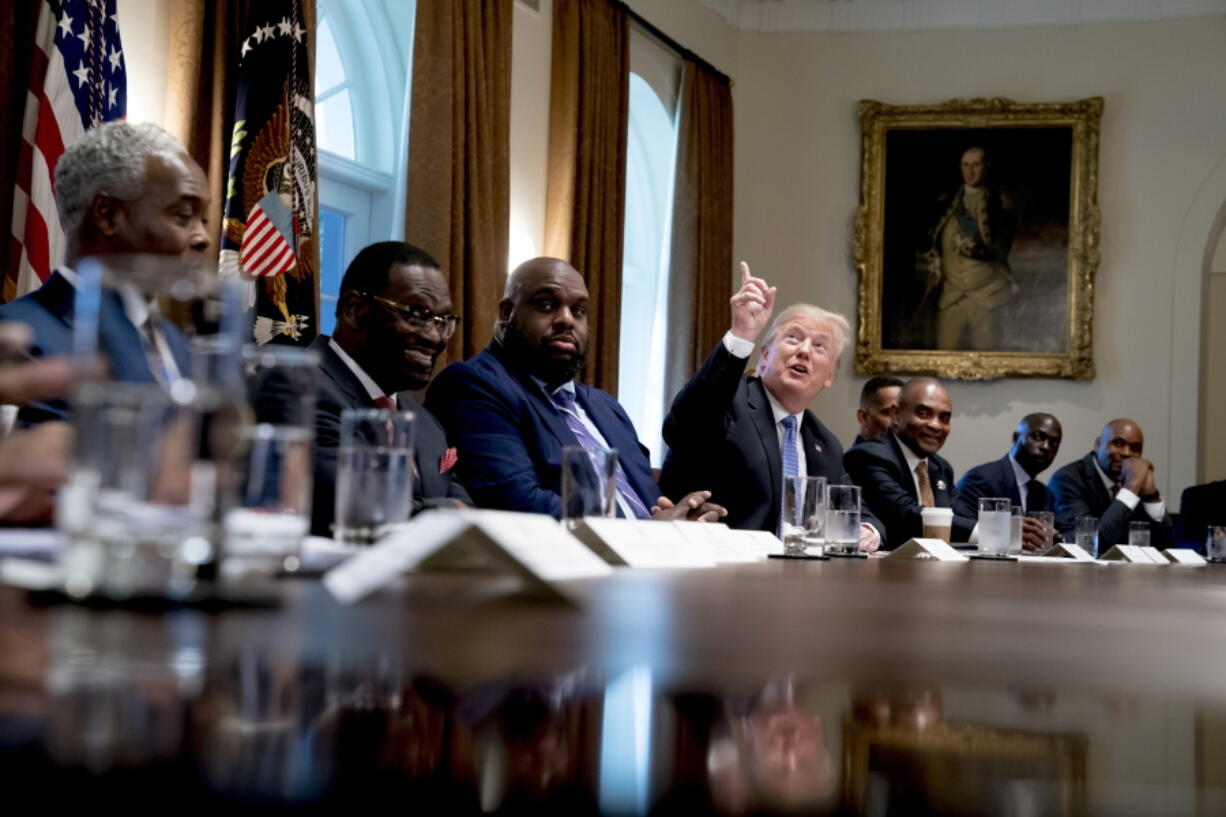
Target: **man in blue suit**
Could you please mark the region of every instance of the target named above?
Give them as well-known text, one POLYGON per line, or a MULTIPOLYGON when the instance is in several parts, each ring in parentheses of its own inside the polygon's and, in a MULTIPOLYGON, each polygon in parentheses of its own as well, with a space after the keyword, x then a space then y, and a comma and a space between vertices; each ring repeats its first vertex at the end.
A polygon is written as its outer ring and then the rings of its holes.
MULTIPOLYGON (((955 513, 977 519, 979 498, 1009 498, 1013 505, 1020 506, 1027 512, 1053 510, 1050 492, 1037 476, 1051 465, 1057 455, 1062 438, 1062 429, 1056 417, 1046 413, 1033 413, 1023 418, 1013 433, 1011 449, 1003 458, 971 468, 958 483, 955 513)), ((1026 518, 1023 523, 1023 546, 1028 550, 1037 550, 1045 544, 1042 526, 1037 519, 1026 518)))
POLYGON ((691 493, 675 504, 660 494, 653 479, 648 456, 623 408, 608 393, 576 382, 587 353, 589 292, 581 276, 566 262, 552 258, 537 258, 520 265, 509 277, 490 346, 468 361, 452 364, 434 379, 425 405, 444 425, 449 441, 458 448, 457 471, 478 506, 562 516, 560 477, 563 446, 600 445, 618 450, 617 495, 619 515, 640 518, 718 518, 724 510, 706 503, 709 493, 691 493))
MULTIPOLYGON (((57 212, 66 239, 65 260, 39 289, 0 308, 0 320, 26 323, 34 334, 29 353, 34 357, 68 355, 72 352, 77 276, 75 268, 85 257, 145 254, 163 256, 169 266, 201 262, 210 242, 205 222, 209 201, 208 182, 202 170, 173 137, 154 125, 111 122, 89 130, 61 156, 55 170, 57 212)), ((107 289, 101 301, 99 351, 105 356, 112 379, 134 382, 167 382, 188 369, 187 342, 172 324, 158 316, 154 303, 138 294, 107 289)), ((68 406, 62 399, 22 407, 19 417, 23 425, 68 417, 68 406)))
MULTIPOLYGON (((957 496, 952 466, 937 454, 950 433, 952 416, 952 400, 947 390, 933 377, 916 377, 906 382, 899 393, 897 422, 893 429, 852 447, 845 455, 844 463, 855 483, 861 486, 865 503, 884 524, 888 533, 885 548, 892 550, 912 538, 922 536, 922 507, 954 507, 957 496)), ((967 542, 978 520, 954 512, 950 539, 955 542, 967 542)))
MULTIPOLYGON (((765 335, 756 376, 744 374, 756 340, 771 318, 776 290, 752 275, 742 262, 742 287, 731 299, 731 327, 694 376, 678 394, 664 423, 664 437, 670 448, 661 476, 661 487, 668 493, 680 493, 705 485, 712 489, 712 500, 728 509, 727 525, 778 533, 785 476, 824 476, 829 484, 852 484, 844 468, 841 444, 808 407, 835 379, 839 359, 851 332, 845 317, 808 304, 794 304, 781 312, 765 335)), ((865 506, 859 538, 861 550, 876 551, 885 529, 865 506)))

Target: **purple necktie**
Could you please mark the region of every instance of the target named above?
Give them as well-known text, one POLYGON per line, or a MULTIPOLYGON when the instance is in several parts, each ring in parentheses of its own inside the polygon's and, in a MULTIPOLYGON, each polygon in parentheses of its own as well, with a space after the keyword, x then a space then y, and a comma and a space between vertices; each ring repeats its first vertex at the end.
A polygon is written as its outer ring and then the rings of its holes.
MULTIPOLYGON (((553 396, 556 404, 563 414, 567 425, 583 448, 590 452, 596 449, 605 448, 591 433, 580 419, 574 397, 569 391, 563 388, 554 392, 553 396)), ((616 469, 616 487, 619 494, 638 519, 650 519, 650 514, 642 501, 630 485, 619 460, 616 469)))

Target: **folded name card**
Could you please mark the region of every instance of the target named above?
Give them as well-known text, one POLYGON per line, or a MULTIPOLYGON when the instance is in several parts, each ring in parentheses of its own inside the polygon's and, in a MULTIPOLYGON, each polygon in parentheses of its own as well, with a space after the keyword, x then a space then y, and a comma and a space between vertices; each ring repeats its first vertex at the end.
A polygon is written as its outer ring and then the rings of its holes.
POLYGON ((968 562, 968 557, 959 552, 943 540, 927 538, 912 538, 902 545, 890 552, 886 558, 910 559, 931 559, 952 562, 968 562))
POLYGON ((1146 564, 1167 565, 1171 563, 1155 548, 1130 545, 1115 545, 1099 558, 1108 561, 1120 561, 1132 564, 1146 564))
POLYGON ((687 540, 679 529, 667 523, 620 518, 589 517, 582 520, 572 532, 575 537, 611 565, 645 568, 690 568, 713 567, 717 564, 714 558, 687 540))
POLYGON ((1160 552, 1172 563, 1177 565, 1194 566, 1200 566, 1207 565, 1207 561, 1199 554, 1193 550, 1186 548, 1168 548, 1160 552))
POLYGON ((323 585, 342 603, 352 603, 395 581, 402 573, 415 567, 443 569, 459 565, 492 567, 519 577, 527 589, 541 595, 570 600, 554 582, 609 575, 613 569, 565 530, 551 516, 486 510, 431 510, 418 515, 407 525, 325 574, 323 585))
POLYGON ((1093 557, 1079 545, 1072 543, 1058 543, 1045 551, 1040 555, 1043 557, 1050 557, 1065 558, 1083 562, 1091 562, 1095 561, 1093 557))
POLYGON ((778 554, 783 552, 782 542, 772 533, 761 530, 740 530, 728 528, 725 535, 727 540, 742 548, 747 552, 755 554, 761 559, 765 559, 770 554, 778 554))
POLYGON ((729 528, 724 523, 713 523, 682 521, 671 522, 686 540, 718 563, 744 563, 760 561, 763 557, 755 550, 745 546, 733 536, 729 528))

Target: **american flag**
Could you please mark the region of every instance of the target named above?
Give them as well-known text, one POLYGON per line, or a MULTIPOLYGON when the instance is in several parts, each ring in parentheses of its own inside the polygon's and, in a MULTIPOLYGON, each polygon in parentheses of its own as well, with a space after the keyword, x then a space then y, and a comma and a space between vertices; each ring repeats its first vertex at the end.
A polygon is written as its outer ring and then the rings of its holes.
POLYGON ((12 233, 4 281, 4 300, 9 301, 38 287, 62 260, 64 238, 54 203, 53 179, 55 166, 66 147, 77 141, 89 127, 126 116, 126 81, 125 64, 116 15, 116 0, 42 0, 36 34, 36 47, 22 126, 23 140, 14 195, 12 233))

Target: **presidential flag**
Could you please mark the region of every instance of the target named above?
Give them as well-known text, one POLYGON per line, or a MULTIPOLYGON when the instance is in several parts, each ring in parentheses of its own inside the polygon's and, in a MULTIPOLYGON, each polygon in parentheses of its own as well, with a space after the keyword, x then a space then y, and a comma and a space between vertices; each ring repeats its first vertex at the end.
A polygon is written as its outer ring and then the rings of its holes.
POLYGON ((116 15, 116 0, 42 0, 37 24, 34 58, 22 126, 23 137, 16 180, 10 242, 3 287, 3 300, 9 301, 37 288, 63 260, 64 237, 55 206, 53 184, 55 166, 63 152, 93 126, 126 116, 126 83, 125 64, 116 15))
POLYGON ((312 88, 307 32, 302 0, 269 0, 252 4, 240 34, 239 74, 221 244, 220 272, 240 275, 252 284, 255 315, 253 334, 256 342, 309 343, 317 330, 316 162, 312 88))

